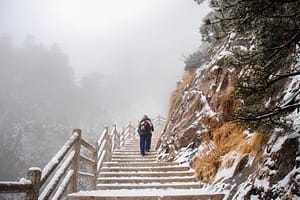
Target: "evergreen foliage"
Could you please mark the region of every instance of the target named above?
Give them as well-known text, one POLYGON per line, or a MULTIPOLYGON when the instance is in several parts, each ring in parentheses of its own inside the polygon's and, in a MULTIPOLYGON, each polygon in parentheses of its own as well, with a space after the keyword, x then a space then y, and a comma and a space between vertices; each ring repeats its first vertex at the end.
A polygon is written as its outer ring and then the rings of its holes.
POLYGON ((235 119, 242 120, 252 127, 256 128, 261 127, 272 126, 280 124, 285 124, 280 122, 279 117, 286 112, 299 107, 300 103, 291 101, 289 105, 281 106, 283 103, 280 94, 286 86, 285 84, 288 78, 300 74, 299 57, 300 31, 300 2, 296 0, 268 0, 264 1, 258 0, 249 1, 239 0, 210 0, 210 6, 215 10, 204 20, 204 24, 200 29, 204 40, 212 42, 222 38, 227 38, 232 32, 241 36, 251 34, 253 35, 252 46, 247 53, 233 52, 235 58, 232 64, 241 70, 236 86, 234 97, 241 100, 243 102, 240 109, 234 115, 235 119))

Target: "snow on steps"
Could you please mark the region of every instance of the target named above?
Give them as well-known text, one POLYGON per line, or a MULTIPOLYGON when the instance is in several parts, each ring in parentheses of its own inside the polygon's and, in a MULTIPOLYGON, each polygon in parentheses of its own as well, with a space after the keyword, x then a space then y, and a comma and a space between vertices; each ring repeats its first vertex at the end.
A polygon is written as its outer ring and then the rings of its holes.
POLYGON ((181 176, 193 176, 194 174, 195 173, 190 171, 188 172, 184 172, 180 171, 178 172, 175 171, 171 172, 138 172, 140 173, 132 172, 117 172, 119 173, 113 172, 104 172, 99 174, 98 177, 128 177, 128 178, 136 176, 145 177, 164 177, 181 176))
POLYGON ((93 191, 87 192, 80 192, 76 194, 72 194, 68 196, 68 200, 86 200, 87 196, 94 200, 131 200, 135 199, 140 200, 220 200, 224 198, 224 194, 210 194, 200 189, 195 190, 193 189, 180 189, 182 190, 174 189, 146 189, 142 190, 118 190, 117 193, 118 194, 116 197, 116 190, 93 191))
POLYGON ((156 158, 156 151, 151 151, 146 153, 146 156, 142 157, 139 152, 139 140, 137 138, 126 142, 126 145, 121 149, 113 152, 112 161, 103 163, 103 166, 98 174, 97 183, 97 190, 93 191, 81 192, 68 195, 68 200, 81 200, 85 199, 106 200, 129 200, 133 199, 150 200, 158 199, 171 200, 189 200, 208 199, 215 200, 223 199, 224 195, 222 194, 210 194, 200 189, 200 184, 196 182, 193 171, 190 170, 189 166, 181 165, 176 162, 159 162, 156 158))
POLYGON ((133 165, 137 167, 141 166, 145 166, 145 165, 149 167, 160 166, 173 166, 173 165, 175 166, 179 164, 180 163, 174 162, 146 162, 148 163, 142 162, 133 162, 129 163, 125 162, 120 163, 118 162, 107 162, 103 164, 103 167, 112 167, 117 166, 122 167, 122 166, 126 167, 131 166, 133 165))
POLYGON ((187 181, 191 182, 195 181, 195 180, 194 176, 185 176, 161 177, 146 177, 148 178, 137 176, 133 176, 129 178, 127 177, 102 177, 97 179, 97 180, 99 184, 104 183, 117 183, 115 182, 122 183, 144 183, 161 182, 178 182, 187 181))
MULTIPOLYGON (((185 171, 189 170, 189 166, 155 166, 151 167, 147 166, 129 166, 127 167, 121 166, 119 167, 102 167, 101 172, 120 172, 124 171, 128 172, 132 171, 136 172, 147 171, 151 172, 156 171, 166 172, 169 171, 185 171)), ((145 165, 147 164, 146 162, 145 165)))

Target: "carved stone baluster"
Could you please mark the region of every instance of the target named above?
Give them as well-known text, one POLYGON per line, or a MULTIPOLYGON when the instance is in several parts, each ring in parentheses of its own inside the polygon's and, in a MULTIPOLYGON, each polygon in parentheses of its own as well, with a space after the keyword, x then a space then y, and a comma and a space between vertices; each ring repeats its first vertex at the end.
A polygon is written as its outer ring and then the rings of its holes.
POLYGON ((32 191, 27 193, 26 196, 25 200, 38 200, 40 186, 41 174, 41 169, 39 168, 33 167, 29 169, 26 176, 26 179, 31 181, 32 187, 33 185, 33 189, 32 191))

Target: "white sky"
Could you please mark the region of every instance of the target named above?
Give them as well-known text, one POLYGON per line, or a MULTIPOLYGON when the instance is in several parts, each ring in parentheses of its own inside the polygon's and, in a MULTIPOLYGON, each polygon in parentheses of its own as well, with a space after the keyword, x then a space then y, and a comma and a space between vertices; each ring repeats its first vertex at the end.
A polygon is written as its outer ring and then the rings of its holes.
POLYGON ((160 99, 168 100, 171 91, 175 88, 176 80, 180 78, 184 68, 183 55, 188 55, 200 45, 201 39, 199 28, 203 18, 208 12, 207 5, 198 6, 193 0, 0 0, 0 33, 11 33, 17 44, 21 44, 28 33, 34 35, 39 43, 49 46, 56 42, 64 53, 68 55, 70 64, 75 70, 77 78, 91 72, 99 71, 104 74, 126 73, 128 67, 133 74, 136 70, 150 69, 156 73, 164 73, 159 76, 153 76, 153 81, 160 81, 162 86, 159 90, 157 95, 164 94, 160 99))

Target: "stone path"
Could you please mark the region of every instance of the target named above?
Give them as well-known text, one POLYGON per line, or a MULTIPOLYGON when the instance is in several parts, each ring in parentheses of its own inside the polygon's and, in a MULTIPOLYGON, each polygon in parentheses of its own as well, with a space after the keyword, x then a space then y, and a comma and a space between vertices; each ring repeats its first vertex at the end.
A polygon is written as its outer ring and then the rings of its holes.
MULTIPOLYGON (((114 151, 111 162, 105 162, 98 175, 97 182, 97 190, 95 191, 81 192, 68 195, 68 200, 84 200, 88 199, 99 200, 129 200, 134 199, 151 200, 155 200, 159 199, 164 200, 192 200, 209 199, 214 200, 223 199, 224 195, 222 194, 210 194, 202 190, 199 183, 195 181, 194 172, 186 165, 181 165, 175 162, 161 162, 157 161, 157 152, 153 149, 143 157, 140 155, 139 148, 139 138, 137 137, 127 141, 124 147, 119 150, 114 151)), ((155 134, 153 138, 152 144, 156 144, 159 135, 155 134)))

